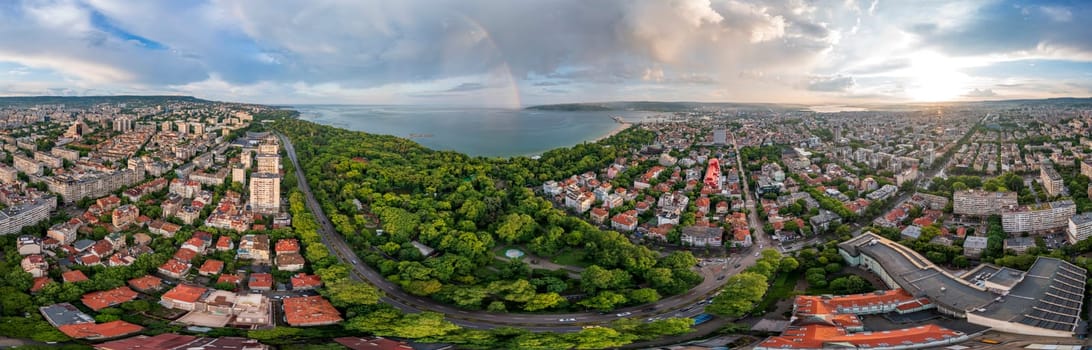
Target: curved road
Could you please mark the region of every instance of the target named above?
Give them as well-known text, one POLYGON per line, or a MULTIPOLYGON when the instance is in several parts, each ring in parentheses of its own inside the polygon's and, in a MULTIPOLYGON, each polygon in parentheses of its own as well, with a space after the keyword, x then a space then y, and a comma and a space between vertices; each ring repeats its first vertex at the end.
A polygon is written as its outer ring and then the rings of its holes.
POLYGON ((619 309, 605 315, 592 312, 561 314, 542 314, 498 313, 462 310, 433 300, 408 294, 366 264, 361 262, 344 239, 338 234, 315 198, 300 166, 292 143, 286 136, 277 133, 285 148, 287 154, 295 169, 299 188, 304 195, 306 204, 319 223, 319 231, 322 241, 341 262, 351 268, 351 278, 367 281, 385 293, 381 301, 407 312, 433 311, 445 314, 450 321, 461 326, 471 328, 493 328, 501 326, 512 326, 537 331, 579 331, 583 325, 604 324, 619 318, 614 313, 630 312, 632 318, 681 316, 688 317, 702 312, 705 304, 698 304, 722 286, 724 281, 720 276, 737 273, 753 262, 754 258, 748 254, 740 267, 728 268, 728 263, 718 264, 708 264, 700 270, 705 279, 699 285, 685 293, 665 298, 653 304, 619 309), (560 319, 576 319, 572 322, 561 322, 560 319))

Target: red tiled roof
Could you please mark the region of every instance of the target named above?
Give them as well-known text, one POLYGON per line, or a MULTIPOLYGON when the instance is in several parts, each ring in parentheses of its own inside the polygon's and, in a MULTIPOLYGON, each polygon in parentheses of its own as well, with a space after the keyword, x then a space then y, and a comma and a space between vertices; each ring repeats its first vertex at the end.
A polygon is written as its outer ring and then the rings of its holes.
POLYGON ((321 286, 322 282, 320 277, 316 275, 310 275, 302 273, 299 273, 291 277, 291 284, 293 289, 310 288, 317 288, 321 286))
POLYGON ((292 326, 306 326, 332 324, 343 320, 337 310, 324 298, 320 296, 305 296, 303 297, 291 297, 283 299, 284 312, 286 323, 292 326))
POLYGON ((865 307, 883 305, 896 305, 897 309, 908 310, 930 303, 928 299, 916 299, 901 289, 878 292, 831 297, 811 296, 797 296, 794 302, 794 308, 797 320, 779 336, 771 337, 760 343, 760 347, 789 349, 804 348, 810 349, 821 348, 833 345, 868 348, 898 345, 926 344, 964 335, 962 333, 933 325, 878 332, 865 332, 851 333, 848 329, 861 327, 860 319, 853 312, 853 307, 865 307))
POLYGON ((218 279, 216 283, 230 283, 237 284, 239 283, 241 279, 238 275, 232 274, 221 274, 218 279))
POLYGON ((213 259, 207 259, 199 269, 200 273, 209 274, 216 274, 221 272, 224 267, 224 263, 225 262, 213 259))
POLYGON ((196 237, 192 237, 183 244, 185 245, 189 245, 195 247, 201 248, 205 246, 205 241, 200 238, 196 237))
POLYGON ((871 332, 847 333, 840 328, 822 325, 811 325, 800 327, 791 327, 780 336, 771 337, 760 343, 762 347, 791 349, 796 348, 822 348, 825 344, 846 343, 852 344, 858 347, 879 347, 883 344, 894 345, 925 343, 961 336, 962 333, 931 324, 922 326, 879 332, 871 332))
POLYGON ((183 302, 196 302, 206 291, 208 288, 185 284, 180 284, 162 295, 162 299, 170 299, 183 302))
POLYGON ((189 264, 176 259, 171 259, 158 268, 175 274, 180 274, 184 272, 190 268, 189 264))
POLYGON ((273 283, 273 278, 271 274, 267 273, 255 273, 250 275, 248 286, 250 288, 271 288, 273 283))
POLYGON ((137 290, 144 291, 156 290, 162 286, 162 280, 156 276, 146 275, 141 277, 135 278, 128 281, 129 285, 137 290))
POLYGON ((72 283, 89 280, 83 272, 79 270, 73 270, 62 273, 62 278, 65 283, 72 283))
POLYGON ((300 246, 298 240, 294 239, 281 239, 276 242, 275 248, 275 252, 279 254, 287 252, 299 252, 300 246))
POLYGON ((225 249, 231 246, 233 242, 229 236, 220 236, 215 246, 219 248, 225 249))
POLYGON ((189 249, 178 249, 173 257, 178 260, 185 261, 190 261, 197 256, 197 252, 189 249))
POLYGON ((30 290, 33 293, 39 291, 43 288, 48 284, 55 282, 48 277, 44 276, 42 277, 38 277, 33 280, 33 284, 30 290))
POLYGON ((79 339, 101 339, 118 337, 142 331, 142 327, 134 324, 119 320, 114 321, 100 324, 86 323, 63 325, 57 328, 62 332, 72 338, 79 339))
POLYGON ((93 310, 96 311, 130 301, 136 298, 138 294, 127 286, 122 286, 110 290, 94 292, 85 294, 81 297, 81 302, 93 310))
POLYGON ((142 335, 114 341, 106 342, 95 345, 96 348, 102 350, 145 350, 174 349, 192 342, 197 339, 197 337, 186 335, 170 333, 165 333, 150 337, 142 335))

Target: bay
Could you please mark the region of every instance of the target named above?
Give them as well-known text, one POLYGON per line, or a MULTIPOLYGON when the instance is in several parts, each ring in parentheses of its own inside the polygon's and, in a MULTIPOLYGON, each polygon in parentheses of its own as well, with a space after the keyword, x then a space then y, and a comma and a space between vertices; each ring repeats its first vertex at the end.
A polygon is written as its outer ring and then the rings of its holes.
POLYGON ((616 115, 627 122, 638 122, 655 115, 651 112, 631 111, 552 111, 451 107, 391 105, 297 105, 291 107, 299 111, 301 119, 351 130, 396 136, 410 139, 426 147, 438 150, 451 150, 473 156, 502 157, 537 155, 549 150, 594 141, 623 126, 611 117, 616 115))

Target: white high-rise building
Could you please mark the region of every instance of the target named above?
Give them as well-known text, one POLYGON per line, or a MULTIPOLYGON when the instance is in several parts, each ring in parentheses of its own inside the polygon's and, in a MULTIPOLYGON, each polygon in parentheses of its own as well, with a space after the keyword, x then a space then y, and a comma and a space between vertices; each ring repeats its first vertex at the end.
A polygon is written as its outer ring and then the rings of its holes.
POLYGON ((280 180, 279 175, 268 173, 256 173, 251 175, 249 190, 251 210, 258 213, 273 214, 279 212, 280 198, 280 180))

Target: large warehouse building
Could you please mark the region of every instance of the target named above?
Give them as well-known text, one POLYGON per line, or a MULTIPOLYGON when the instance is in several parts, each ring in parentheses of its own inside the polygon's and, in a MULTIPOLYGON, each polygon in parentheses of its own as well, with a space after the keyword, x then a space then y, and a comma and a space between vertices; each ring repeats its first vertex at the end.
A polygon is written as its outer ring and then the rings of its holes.
POLYGON ((937 267, 920 254, 895 242, 873 233, 866 233, 838 245, 840 252, 849 265, 862 267, 875 273, 892 289, 901 288, 915 297, 928 298, 940 312, 956 317, 966 318, 969 323, 992 328, 998 331, 1029 335, 1068 337, 1083 335, 1084 327, 1079 327, 1087 270, 1059 259, 1040 256, 1027 272, 985 264, 960 276, 937 267))

